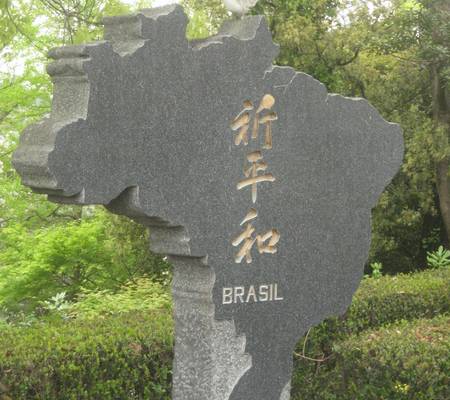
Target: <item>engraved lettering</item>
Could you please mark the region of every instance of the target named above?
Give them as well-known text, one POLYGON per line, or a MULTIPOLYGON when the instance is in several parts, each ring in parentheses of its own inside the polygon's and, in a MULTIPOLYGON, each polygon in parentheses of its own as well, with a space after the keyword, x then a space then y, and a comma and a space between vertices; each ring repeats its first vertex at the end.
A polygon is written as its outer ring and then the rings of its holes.
POLYGON ((265 302, 269 300, 268 292, 269 288, 269 286, 267 285, 261 285, 259 289, 259 301, 261 302, 265 302))
POLYGON ((237 299, 241 300, 240 301, 240 303, 244 303, 244 299, 245 289, 244 287, 235 287, 234 290, 234 303, 237 303, 237 299))
POLYGON ((250 167, 244 170, 244 174, 247 179, 241 180, 237 185, 237 189, 240 190, 248 186, 252 185, 252 199, 253 203, 256 203, 257 197, 257 184, 263 182, 274 182, 275 180, 274 176, 271 174, 258 175, 258 172, 264 172, 268 167, 266 162, 262 161, 263 157, 261 151, 256 151, 251 153, 247 156, 247 160, 251 165, 250 167))
POLYGON ((232 241, 232 245, 236 247, 242 245, 235 257, 235 263, 241 263, 244 258, 249 265, 252 261, 251 250, 256 242, 257 247, 260 254, 276 254, 277 250, 276 246, 280 239, 280 235, 279 230, 273 229, 261 235, 257 234, 254 238, 255 229, 252 224, 248 222, 256 218, 258 214, 256 210, 252 208, 241 223, 241 225, 247 223, 245 229, 232 241))
POLYGON ((278 295, 278 284, 275 284, 274 287, 274 294, 275 298, 274 296, 275 301, 279 301, 284 300, 284 298, 280 296, 279 298, 278 295))
POLYGON ((251 285, 247 286, 224 287, 222 290, 222 304, 226 305, 235 304, 247 304, 265 302, 270 302, 283 301, 284 297, 282 296, 277 283, 273 284, 251 285))
POLYGON ((248 304, 253 297, 253 302, 258 302, 258 300, 256 294, 255 289, 253 285, 252 284, 249 288, 246 300, 246 304, 247 302, 248 304))
MULTIPOLYGON (((278 120, 278 116, 276 112, 271 112, 276 101, 273 95, 269 94, 265 94, 255 111, 254 103, 250 100, 243 101, 243 108, 231 123, 230 127, 236 134, 234 141, 236 146, 242 145, 247 146, 249 142, 250 127, 252 127, 251 139, 258 141, 259 131, 260 126, 265 126, 265 132, 263 149, 269 150, 273 148, 272 127, 273 122, 278 120)), ((252 207, 240 225, 245 225, 245 229, 232 240, 232 245, 236 247, 241 246, 235 257, 235 262, 239 264, 245 259, 247 264, 252 263, 252 249, 256 242, 259 254, 274 254, 278 252, 276 246, 280 240, 280 234, 278 230, 272 229, 263 234, 256 233, 256 229, 250 222, 257 218, 258 214, 256 209, 252 207)), ((268 165, 263 159, 263 154, 261 150, 257 150, 247 154, 247 162, 250 164, 244 168, 244 178, 239 181, 236 186, 238 191, 251 186, 251 197, 254 204, 257 202, 258 194, 258 184, 265 182, 275 182, 276 178, 271 173, 267 173, 268 165)), ((273 300, 273 289, 271 286, 270 291, 270 300, 273 300)))
POLYGON ((233 302, 233 288, 223 288, 223 304, 232 304, 233 302))

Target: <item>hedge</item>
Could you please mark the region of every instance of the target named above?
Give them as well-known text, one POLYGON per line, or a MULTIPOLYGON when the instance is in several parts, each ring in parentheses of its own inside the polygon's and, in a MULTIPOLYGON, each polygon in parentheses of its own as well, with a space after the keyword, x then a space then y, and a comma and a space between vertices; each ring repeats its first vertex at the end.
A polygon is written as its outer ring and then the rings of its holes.
POLYGON ((2 327, 0 338, 0 400, 28 400, 32 399, 49 400, 110 400, 139 399, 162 400, 170 399, 172 351, 172 323, 170 314, 166 313, 130 314, 102 319, 40 324, 30 327, 2 327))
MULTIPOLYGON (((0 400, 57 400, 117 400, 130 399, 169 400, 171 387, 172 341, 172 319, 169 311, 164 310, 145 313, 141 310, 124 313, 65 321, 60 320, 36 323, 29 327, 0 325, 0 400)), ((450 311, 450 269, 403 276, 364 280, 348 313, 344 318, 328 320, 311 331, 305 348, 307 356, 320 357, 332 356, 325 362, 312 362, 300 357, 296 358, 295 367, 294 393, 309 394, 303 398, 324 400, 339 399, 359 399, 350 394, 361 389, 368 399, 421 399, 421 397, 386 397, 382 390, 386 386, 386 393, 413 393, 411 387, 424 393, 436 384, 437 391, 443 379, 435 364, 440 360, 448 359, 448 349, 436 339, 432 330, 433 347, 414 339, 412 328, 402 325, 398 328, 403 334, 387 334, 385 330, 377 330, 380 326, 403 319, 431 318, 450 311), (430 383, 427 387, 413 372, 412 360, 423 357, 429 365, 427 376, 430 383), (370 328, 375 330, 373 341, 357 334, 370 328), (398 386, 389 386, 392 377, 398 380, 398 386), (332 395, 340 387, 342 397, 332 395), (383 362, 387 367, 387 375, 383 375, 383 362), (372 398, 371 390, 378 394, 372 398), (417 385, 411 381, 418 378, 417 385)), ((433 321, 436 326, 436 336, 443 328, 444 320, 433 321)), ((428 399, 439 400, 441 394, 437 392, 428 399)), ((425 320, 419 327, 423 333, 427 329, 425 320)), ((298 354, 304 350, 301 342, 298 354)))
MULTIPOLYGON (((376 279, 371 278, 363 280, 347 313, 339 318, 330 318, 311 330, 308 336, 302 339, 299 345, 301 349, 305 348, 307 354, 313 358, 319 358, 327 357, 332 351, 332 345, 337 341, 368 329, 373 329, 402 320, 411 320, 423 318, 432 318, 441 314, 450 313, 450 268, 438 270, 432 270, 406 275, 386 276, 376 279)), ((310 363, 305 361, 306 366, 311 367, 310 363)))
POLYGON ((412 323, 404 321, 399 324, 353 336, 333 346, 333 356, 307 375, 295 371, 293 383, 293 400, 413 400, 450 400, 450 316, 441 316, 431 320, 418 320, 412 323))

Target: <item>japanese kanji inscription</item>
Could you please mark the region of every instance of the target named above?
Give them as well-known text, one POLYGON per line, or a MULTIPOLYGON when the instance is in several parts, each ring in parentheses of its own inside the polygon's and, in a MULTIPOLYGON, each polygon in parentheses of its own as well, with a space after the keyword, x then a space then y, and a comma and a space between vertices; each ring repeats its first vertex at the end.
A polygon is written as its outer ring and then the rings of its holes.
MULTIPOLYGON (((248 134, 252 125, 252 130, 251 139, 257 141, 256 147, 259 147, 259 131, 261 125, 266 125, 264 144, 263 148, 268 150, 272 149, 273 144, 272 133, 272 123, 278 119, 277 113, 273 112, 261 115, 264 110, 269 110, 275 105, 275 98, 270 94, 265 94, 253 117, 253 121, 250 113, 254 110, 253 104, 250 100, 246 100, 243 104, 244 108, 231 124, 231 129, 240 131, 236 136, 235 143, 238 147, 241 143, 246 147, 249 143, 248 134)), ((262 234, 257 234, 251 222, 258 217, 258 212, 255 208, 251 208, 243 220, 240 225, 245 225, 243 232, 238 235, 232 242, 233 246, 241 246, 235 258, 236 263, 241 263, 244 258, 248 264, 252 263, 252 249, 255 243, 260 254, 275 254, 277 250, 276 246, 280 239, 280 234, 278 230, 272 229, 262 234)), ((273 182, 277 179, 270 173, 265 173, 268 167, 267 163, 263 160, 263 154, 261 150, 257 150, 249 153, 246 158, 249 164, 244 167, 244 178, 237 185, 237 189, 240 190, 250 186, 253 204, 257 202, 258 184, 264 182, 273 182)))

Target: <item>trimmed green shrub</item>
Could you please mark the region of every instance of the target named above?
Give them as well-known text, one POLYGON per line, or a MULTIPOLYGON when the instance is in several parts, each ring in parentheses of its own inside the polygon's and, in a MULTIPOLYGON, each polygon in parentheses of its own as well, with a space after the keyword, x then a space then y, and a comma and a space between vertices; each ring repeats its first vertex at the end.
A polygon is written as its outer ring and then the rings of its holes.
POLYGON ((430 318, 450 311, 450 269, 440 271, 427 271, 413 274, 392 276, 386 276, 379 279, 367 279, 363 281, 348 312, 344 317, 346 334, 360 331, 405 319, 409 320, 421 318, 430 318))
MULTIPOLYGON (((30 400, 34 399, 47 400, 108 400, 137 399, 170 400, 172 353, 172 323, 169 299, 163 288, 144 278, 135 285, 128 285, 117 293, 87 293, 78 304, 70 305, 64 312, 77 318, 64 321, 60 318, 30 322, 30 326, 12 326, 0 321, 0 400, 30 400), (139 299, 155 289, 160 291, 155 298, 141 303, 139 299)), ((301 398, 328 400, 390 399, 442 400, 443 371, 448 373, 448 318, 421 322, 410 326, 405 323, 379 330, 380 326, 404 319, 430 318, 449 311, 450 271, 444 269, 415 274, 364 280, 346 316, 340 319, 330 319, 311 331, 304 349, 306 356, 316 358, 330 357, 324 362, 310 361, 299 355, 304 351, 302 342, 295 358, 294 393, 301 398), (418 360, 425 362, 420 368, 427 380, 416 377, 413 364, 418 360), (370 333, 359 333, 368 329, 375 330, 370 333), (428 331, 432 340, 427 343, 428 331), (421 397, 414 397, 416 389, 421 397), (363 397, 355 397, 358 392, 363 397)))
MULTIPOLYGON (((377 279, 365 279, 356 293, 352 303, 346 314, 339 318, 331 318, 311 330, 309 335, 300 342, 299 347, 309 356, 316 359, 320 359, 331 354, 333 343, 367 329, 373 329, 402 320, 412 320, 422 318, 430 318, 450 312, 450 269, 442 269, 440 270, 430 270, 414 274, 391 276, 384 276, 377 279)), ((311 368, 311 363, 306 360, 304 364, 306 368, 311 368)))
POLYGON ((315 369, 306 374, 300 369, 295 369, 293 384, 293 399, 340 400, 450 400, 450 316, 441 316, 431 320, 419 320, 413 323, 404 321, 399 324, 353 336, 333 346, 333 356, 326 361, 317 365, 315 369))
POLYGON ((33 399, 48 400, 110 400, 133 399, 170 400, 172 353, 172 322, 170 312, 142 312, 104 318, 77 320, 64 323, 62 321, 35 325, 31 327, 6 327, 1 324, 0 347, 0 399, 29 400, 33 399))

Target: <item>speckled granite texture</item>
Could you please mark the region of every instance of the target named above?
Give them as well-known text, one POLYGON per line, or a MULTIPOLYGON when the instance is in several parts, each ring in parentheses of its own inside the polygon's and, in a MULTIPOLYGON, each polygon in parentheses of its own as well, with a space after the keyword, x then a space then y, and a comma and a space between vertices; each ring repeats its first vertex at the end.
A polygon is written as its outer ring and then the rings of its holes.
POLYGON ((364 100, 328 94, 323 84, 290 68, 272 66, 278 51, 263 17, 253 16, 226 23, 218 35, 202 41, 188 42, 185 37, 187 19, 180 6, 169 6, 105 20, 105 41, 53 50, 50 55, 54 60, 47 69, 55 84, 52 115, 25 130, 13 161, 25 184, 37 192, 48 194, 51 201, 78 204, 102 204, 115 213, 126 215, 150 228, 152 250, 170 256, 175 266, 174 287, 176 338, 173 400, 288 400, 294 345, 307 330, 328 316, 343 314, 361 280, 370 244, 371 209, 400 166, 403 153, 401 128, 382 119, 378 112, 364 100), (252 126, 249 121, 265 96, 266 109, 261 114, 259 138, 252 138, 252 126), (238 189, 237 184, 245 179, 243 165, 250 178, 261 177, 261 182, 238 189), (246 243, 250 248, 240 264, 235 262, 237 252, 246 243), (240 225, 252 208, 258 213, 257 218, 240 225), (250 226, 249 234, 239 241, 238 235, 250 226), (251 152, 255 152, 255 161, 244 163, 251 152), (264 232, 272 232, 270 237, 262 238, 264 232))

